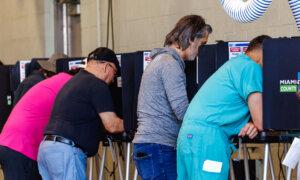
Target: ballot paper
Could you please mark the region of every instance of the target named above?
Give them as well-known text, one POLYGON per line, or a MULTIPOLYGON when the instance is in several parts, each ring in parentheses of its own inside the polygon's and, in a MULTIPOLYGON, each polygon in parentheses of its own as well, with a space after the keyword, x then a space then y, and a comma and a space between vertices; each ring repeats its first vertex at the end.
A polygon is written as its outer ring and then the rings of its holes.
POLYGON ((282 163, 284 165, 289 167, 293 169, 295 168, 300 159, 300 139, 298 138, 294 138, 293 142, 288 151, 288 152, 285 157, 282 163))

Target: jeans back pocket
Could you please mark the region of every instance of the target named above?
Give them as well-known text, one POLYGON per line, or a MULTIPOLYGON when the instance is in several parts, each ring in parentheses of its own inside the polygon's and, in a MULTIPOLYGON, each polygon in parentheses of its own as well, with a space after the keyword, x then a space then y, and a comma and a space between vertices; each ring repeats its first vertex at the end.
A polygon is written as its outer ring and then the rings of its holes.
POLYGON ((133 156, 138 173, 142 178, 144 180, 148 179, 152 179, 162 174, 162 170, 161 170, 159 162, 155 159, 158 156, 157 151, 154 146, 155 145, 147 143, 143 143, 141 144, 136 144, 134 145, 133 156))

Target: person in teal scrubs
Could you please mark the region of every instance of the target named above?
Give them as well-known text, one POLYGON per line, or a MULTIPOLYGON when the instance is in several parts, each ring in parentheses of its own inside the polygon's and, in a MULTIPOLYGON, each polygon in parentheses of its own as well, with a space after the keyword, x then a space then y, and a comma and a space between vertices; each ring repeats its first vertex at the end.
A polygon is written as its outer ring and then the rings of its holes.
POLYGON ((231 154, 231 144, 229 139, 231 135, 248 136, 253 139, 262 128, 262 44, 265 39, 269 39, 269 36, 263 35, 255 38, 251 41, 245 54, 231 59, 216 71, 204 84, 197 93, 190 104, 184 118, 182 126, 180 130, 177 142, 177 166, 178 180, 186 179, 191 180, 224 180, 228 179, 229 165, 229 161, 231 154), (249 120, 251 114, 252 121, 249 120))

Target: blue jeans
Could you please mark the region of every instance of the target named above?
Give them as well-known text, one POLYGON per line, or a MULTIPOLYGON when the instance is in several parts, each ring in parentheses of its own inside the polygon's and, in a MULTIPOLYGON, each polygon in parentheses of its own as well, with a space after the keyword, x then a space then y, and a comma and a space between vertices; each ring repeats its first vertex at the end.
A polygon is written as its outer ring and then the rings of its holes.
POLYGON ((176 180, 177 176, 176 167, 176 151, 174 147, 163 145, 152 143, 137 143, 139 144, 134 144, 133 154, 133 158, 139 175, 141 176, 143 180, 176 180))
POLYGON ((39 172, 44 180, 86 180, 86 155, 82 151, 82 150, 76 147, 62 143, 53 141, 43 141, 40 145, 38 155, 38 160, 37 158, 38 164, 39 172))

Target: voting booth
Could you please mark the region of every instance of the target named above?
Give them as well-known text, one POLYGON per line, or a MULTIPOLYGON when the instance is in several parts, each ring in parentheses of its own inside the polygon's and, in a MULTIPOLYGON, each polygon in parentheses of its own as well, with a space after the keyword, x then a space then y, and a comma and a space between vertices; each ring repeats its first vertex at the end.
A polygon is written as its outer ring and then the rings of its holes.
POLYGON ((197 72, 198 72, 198 88, 200 88, 209 77, 219 68, 227 61, 231 58, 239 55, 244 53, 246 50, 248 46, 249 42, 241 41, 233 41, 229 42, 219 41, 215 44, 205 45, 199 49, 197 72))
POLYGON ((12 92, 10 86, 11 70, 13 66, 9 65, 0 65, 0 83, 1 81, 0 90, 0 133, 11 111, 12 107, 12 92))
POLYGON ((123 108, 122 106, 124 125, 125 131, 130 141, 133 139, 135 132, 137 128, 137 106, 138 94, 141 80, 143 72, 146 67, 150 61, 150 51, 139 51, 137 52, 129 53, 125 53, 120 56, 121 62, 121 74, 122 90, 122 94, 123 108))
POLYGON ((198 68, 197 70, 198 59, 197 59, 193 61, 185 61, 185 66, 186 82, 186 86, 187 94, 189 102, 190 102, 196 93, 197 93, 198 89, 198 85, 197 80, 198 80, 197 76, 198 68))
POLYGON ((15 91, 20 83, 26 78, 26 64, 29 64, 30 62, 30 60, 19 60, 21 61, 17 61, 17 63, 12 67, 11 72, 11 76, 10 81, 11 87, 10 87, 12 91, 15 91))
POLYGON ((14 92, 22 81, 34 71, 40 67, 37 62, 39 60, 46 60, 49 58, 33 58, 30 60, 23 60, 17 61, 15 65, 1 65, 0 68, 0 80, 1 84, 0 89, 0 133, 13 107, 14 92))
MULTIPOLYGON (((265 41, 263 47, 263 109, 264 129, 270 129, 279 131, 286 130, 300 130, 300 99, 298 94, 300 87, 300 38, 278 38, 276 39, 270 39, 265 41)), ((225 42, 221 41, 211 45, 206 45, 199 50, 198 70, 198 84, 199 89, 207 79, 221 66, 230 58, 242 53, 245 51, 248 44, 247 42, 225 42)))
POLYGON ((264 129, 270 129, 279 131, 286 130, 300 130, 300 97, 296 95, 298 94, 300 89, 300 38, 281 38, 277 39, 271 39, 264 42, 263 57, 263 111, 264 129))

